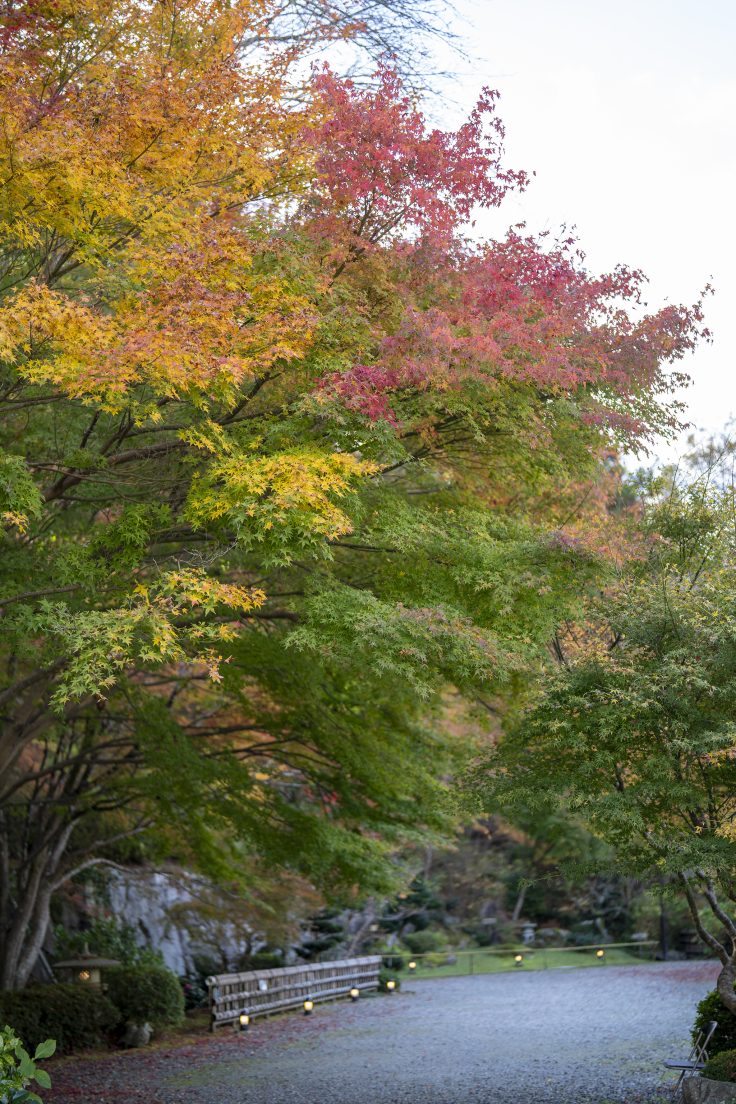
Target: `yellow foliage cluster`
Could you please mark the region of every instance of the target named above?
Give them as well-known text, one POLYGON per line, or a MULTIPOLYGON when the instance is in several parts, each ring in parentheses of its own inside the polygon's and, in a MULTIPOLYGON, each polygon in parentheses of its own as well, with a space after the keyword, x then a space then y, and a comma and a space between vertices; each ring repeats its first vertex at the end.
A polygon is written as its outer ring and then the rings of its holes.
POLYGON ((194 480, 187 505, 187 516, 196 525, 202 527, 224 518, 230 518, 240 525, 252 524, 255 529, 265 532, 287 520, 290 515, 301 515, 309 530, 331 541, 352 530, 351 520, 338 504, 349 492, 356 480, 376 471, 375 465, 349 454, 320 452, 304 448, 297 451, 287 451, 271 456, 230 456, 212 463, 204 476, 194 480))
POLYGON ((156 399, 200 395, 229 402, 244 380, 305 352, 312 327, 308 301, 295 280, 254 265, 256 218, 244 218, 248 204, 268 197, 273 218, 287 170, 291 195, 299 185, 299 150, 293 140, 305 118, 284 92, 290 57, 272 54, 246 61, 240 43, 257 38, 267 6, 254 0, 137 3, 126 0, 87 0, 51 5, 34 14, 33 28, 0 58, 0 111, 5 122, 0 138, 0 236, 5 244, 4 300, 0 314, 0 358, 14 361, 28 381, 54 385, 70 396, 94 401, 114 410, 136 398, 130 392, 144 384, 156 399))
MULTIPOLYGON (((221 604, 235 611, 249 612, 265 603, 265 593, 259 588, 249 589, 233 583, 228 583, 212 577, 200 570, 192 568, 182 568, 165 573, 156 585, 155 597, 160 600, 167 599, 166 605, 170 608, 181 609, 197 607, 210 612, 221 604)), ((145 585, 139 584, 134 591, 148 600, 151 592, 145 585)))

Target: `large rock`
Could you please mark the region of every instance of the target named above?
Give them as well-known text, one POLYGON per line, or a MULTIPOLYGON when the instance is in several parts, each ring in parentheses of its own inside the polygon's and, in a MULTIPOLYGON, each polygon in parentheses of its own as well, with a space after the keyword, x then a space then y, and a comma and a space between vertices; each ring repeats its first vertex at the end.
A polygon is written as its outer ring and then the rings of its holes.
MULTIPOLYGON (((142 866, 101 866, 98 881, 85 889, 83 909, 70 901, 61 920, 66 928, 76 930, 80 925, 80 916, 107 915, 132 928, 139 944, 160 949, 166 966, 180 976, 201 971, 207 974, 240 970, 244 956, 257 953, 268 945, 267 935, 259 930, 248 900, 191 871, 170 864, 158 869, 142 866)), ((376 927, 381 908, 371 905, 360 911, 346 910, 335 918, 344 931, 333 950, 335 957, 351 957, 364 953, 365 940, 376 927)), ((296 897, 293 904, 281 907, 281 933, 276 932, 276 945, 292 942, 285 955, 285 964, 290 965, 304 961, 299 950, 309 944, 314 934, 305 923, 305 913, 309 900, 296 897)))
POLYGON ((731 1104, 736 1101, 736 1084, 727 1082, 716 1081, 699 1076, 685 1078, 683 1085, 683 1104, 731 1104))
POLYGON ((172 866, 164 869, 104 867, 105 885, 101 900, 95 901, 93 889, 89 903, 103 909, 135 930, 140 944, 154 947, 161 951, 167 967, 180 975, 192 972, 197 957, 211 960, 213 969, 234 969, 243 954, 258 951, 266 942, 249 924, 247 904, 231 894, 225 893, 206 879, 186 870, 172 866))

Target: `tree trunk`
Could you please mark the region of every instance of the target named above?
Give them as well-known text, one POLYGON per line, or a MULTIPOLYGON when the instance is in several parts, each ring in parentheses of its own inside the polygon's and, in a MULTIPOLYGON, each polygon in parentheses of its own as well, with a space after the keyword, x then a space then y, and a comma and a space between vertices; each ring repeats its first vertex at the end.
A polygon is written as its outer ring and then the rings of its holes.
POLYGON ((20 953, 15 976, 15 988, 23 988, 28 984, 40 954, 48 931, 50 920, 50 906, 52 894, 52 886, 45 886, 38 897, 32 923, 27 932, 20 953))
POLYGON ((529 884, 527 881, 524 881, 518 893, 511 917, 511 922, 516 923, 520 918, 529 884))
POLYGON ((660 896, 659 933, 662 960, 667 962, 669 951, 669 921, 663 896, 660 896))
POLYGON ((43 887, 42 879, 47 856, 45 852, 36 858, 19 892, 17 900, 13 902, 13 911, 10 916, 3 917, 3 939, 0 951, 2 966, 0 973, 0 987, 7 989, 17 989, 23 984, 19 979, 19 967, 29 935, 32 940, 36 935, 34 921, 37 915, 37 908, 43 887))
POLYGON ((0 947, 0 988, 12 990, 22 988, 27 984, 42 948, 50 923, 50 904, 66 848, 73 829, 73 823, 68 823, 59 830, 58 825, 51 832, 17 888, 17 900, 8 893, 4 898, 6 905, 4 914, 0 916, 2 927, 2 943, 0 947))
POLYGON ((722 964, 722 968, 717 980, 716 987, 720 1000, 729 1011, 736 1014, 736 992, 734 986, 736 982, 736 961, 733 955, 731 955, 728 962, 722 964))
POLYGON ((723 1005, 731 1012, 736 1014, 736 992, 734 988, 736 981, 736 925, 719 904, 713 882, 700 871, 694 874, 700 884, 699 887, 713 915, 723 926, 728 936, 730 950, 703 925, 698 911, 696 894, 690 879, 691 875, 680 873, 680 878, 695 927, 704 943, 716 954, 721 963, 721 970, 716 983, 716 989, 723 1005))

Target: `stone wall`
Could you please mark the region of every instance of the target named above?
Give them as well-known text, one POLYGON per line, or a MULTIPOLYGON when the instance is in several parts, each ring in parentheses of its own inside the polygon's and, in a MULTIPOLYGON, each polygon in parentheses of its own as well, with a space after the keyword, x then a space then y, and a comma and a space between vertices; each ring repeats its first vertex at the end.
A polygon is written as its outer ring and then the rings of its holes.
POLYGON ((104 867, 103 889, 87 890, 87 902, 90 908, 108 913, 135 930, 141 946, 148 945, 160 950, 168 967, 180 975, 192 972, 197 958, 210 958, 221 969, 235 969, 243 955, 257 951, 265 945, 265 940, 249 926, 247 919, 247 909, 241 898, 216 887, 210 882, 188 871, 174 867, 162 869, 104 867))
MULTIPOLYGON (((254 910, 239 893, 229 891, 192 872, 174 865, 158 868, 99 865, 95 879, 86 885, 79 898, 66 900, 62 917, 64 926, 73 930, 84 926, 85 916, 104 915, 132 928, 140 945, 160 949, 166 965, 180 976, 196 972, 215 973, 242 970, 244 957, 268 947, 268 938, 254 920, 254 910)), ((293 914, 278 917, 280 934, 271 933, 276 946, 285 946, 284 965, 301 962, 306 957, 350 957, 364 953, 379 931, 378 918, 380 909, 374 902, 359 910, 345 910, 333 913, 339 935, 322 946, 321 936, 307 920, 308 912, 317 902, 293 900, 293 914)), ((397 934, 383 933, 382 938, 390 945, 397 940, 397 934)))

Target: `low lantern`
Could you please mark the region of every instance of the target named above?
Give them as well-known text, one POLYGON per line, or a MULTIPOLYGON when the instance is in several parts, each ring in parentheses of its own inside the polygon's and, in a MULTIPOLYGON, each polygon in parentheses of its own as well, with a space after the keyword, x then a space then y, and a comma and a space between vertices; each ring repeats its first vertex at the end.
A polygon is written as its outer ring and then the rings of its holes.
POLYGON ((312 1012, 314 1007, 314 1002, 310 999, 306 999, 303 1003, 304 1014, 309 1016, 312 1012))
POLYGON ((69 981, 89 986, 100 988, 102 984, 101 970, 108 967, 116 967, 121 965, 120 961, 112 958, 104 958, 90 953, 86 943, 84 949, 78 958, 61 961, 54 965, 54 970, 64 971, 69 981))
POLYGON ((396 980, 391 979, 386 982, 386 988, 389 993, 394 993, 396 986, 396 980))
POLYGON ((242 1032, 246 1031, 250 1024, 250 1016, 244 1009, 239 1015, 238 1020, 241 1033, 242 1032))
POLYGON ((520 967, 523 965, 524 957, 522 953, 517 953, 514 957, 515 966, 520 967))
POLYGON ((353 1002, 357 1001, 360 995, 360 991, 358 987, 354 987, 350 989, 349 994, 350 997, 353 1002))
POLYGON ((605 950, 598 948, 595 953, 598 960, 602 962, 605 957, 605 950))
POLYGON ((410 972, 414 972, 416 969, 417 965, 416 961, 411 960, 408 964, 408 968, 410 972))

